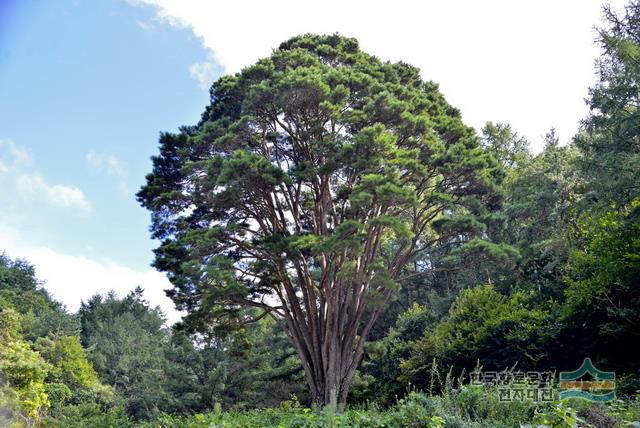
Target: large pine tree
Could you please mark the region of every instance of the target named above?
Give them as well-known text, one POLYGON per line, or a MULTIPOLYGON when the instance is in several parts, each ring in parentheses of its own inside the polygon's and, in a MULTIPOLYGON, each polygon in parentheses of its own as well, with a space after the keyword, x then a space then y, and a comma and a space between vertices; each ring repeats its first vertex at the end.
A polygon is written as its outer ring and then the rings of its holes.
POLYGON ((480 148, 474 131, 462 123, 459 112, 447 103, 434 83, 422 81, 417 68, 403 63, 388 64, 359 50, 357 40, 336 36, 303 36, 286 41, 270 56, 234 75, 221 77, 211 88, 211 101, 197 126, 182 128, 178 134, 164 133, 160 139, 160 155, 153 158, 153 170, 137 197, 152 213, 152 235, 163 242, 156 251, 155 267, 167 272, 174 287, 169 293, 180 308, 190 312, 186 322, 193 326, 237 326, 253 320, 242 317, 241 306, 253 306, 282 322, 301 359, 315 404, 344 403, 370 330, 404 280, 439 268, 428 261, 431 248, 444 242, 457 247, 473 240, 477 249, 484 230, 483 216, 498 203, 492 188, 501 171, 491 156, 480 148))

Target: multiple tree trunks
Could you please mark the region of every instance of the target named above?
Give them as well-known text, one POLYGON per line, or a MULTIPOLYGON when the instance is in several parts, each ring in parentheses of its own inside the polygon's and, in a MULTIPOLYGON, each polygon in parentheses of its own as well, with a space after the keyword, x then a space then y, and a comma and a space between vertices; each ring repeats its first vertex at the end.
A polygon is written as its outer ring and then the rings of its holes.
POLYGON ((387 64, 360 51, 355 40, 334 36, 304 36, 285 42, 273 55, 233 76, 222 77, 212 88, 212 101, 198 127, 184 128, 179 135, 162 134, 160 156, 154 159, 154 171, 137 197, 153 214, 153 236, 164 241, 156 251, 155 267, 168 272, 174 288, 169 294, 190 314, 187 320, 201 326, 239 324, 269 315, 283 322, 300 357, 315 402, 321 406, 331 402, 344 403, 364 353, 365 342, 378 317, 397 292, 403 279, 434 271, 427 254, 435 244, 445 242, 457 247, 483 233, 482 217, 492 200, 493 181, 497 170, 494 159, 479 148, 474 131, 463 124, 458 111, 447 104, 435 85, 421 80, 418 69, 403 63, 387 64), (264 312, 250 319, 239 308, 247 305, 264 312), (412 261, 422 256, 424 269, 415 272, 412 261))

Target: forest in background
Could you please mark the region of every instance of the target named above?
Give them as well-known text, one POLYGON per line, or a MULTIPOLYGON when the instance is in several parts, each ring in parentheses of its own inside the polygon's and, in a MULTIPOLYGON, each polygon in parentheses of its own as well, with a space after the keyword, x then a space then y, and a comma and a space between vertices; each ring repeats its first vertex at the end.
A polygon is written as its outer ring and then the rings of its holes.
MULTIPOLYGON (((491 392, 479 393, 459 380, 479 366, 486 370, 573 370, 588 356, 599 369, 615 371, 620 410, 585 407, 579 417, 593 426, 612 426, 639 419, 640 360, 633 350, 640 341, 640 2, 633 0, 621 17, 604 8, 608 26, 598 33, 602 54, 597 64, 598 82, 587 95, 590 113, 571 142, 560 142, 551 129, 545 138, 543 151, 536 154, 509 124, 487 123, 475 139, 478 148, 468 162, 490 159, 491 199, 481 207, 466 207, 465 215, 443 218, 433 227, 442 235, 467 236, 463 247, 448 239, 437 242, 423 259, 413 258, 415 273, 425 264, 433 268, 425 275, 408 276, 371 329, 347 399, 348 409, 362 409, 360 425, 339 418, 336 426, 408 426, 413 419, 425 426, 516 426, 514 420, 527 424, 540 414, 565 412, 564 427, 577 415, 558 403, 506 405, 503 416, 491 412, 491 392)), ((244 414, 237 426, 276 426, 284 420, 269 413, 250 413, 254 409, 275 408, 292 415, 287 426, 318 426, 320 415, 304 413, 313 402, 296 349, 275 318, 260 316, 260 308, 235 308, 234 318, 256 321, 240 325, 211 324, 196 310, 175 327, 167 327, 160 309, 148 306, 138 288, 126 297, 94 296, 73 314, 49 296, 29 262, 0 256, 0 426, 122 426, 142 424, 153 426, 214 426, 226 411, 244 414)), ((324 49, 345 42, 339 36, 306 36, 296 40, 324 49)), ((446 112, 459 121, 459 112, 446 112)))

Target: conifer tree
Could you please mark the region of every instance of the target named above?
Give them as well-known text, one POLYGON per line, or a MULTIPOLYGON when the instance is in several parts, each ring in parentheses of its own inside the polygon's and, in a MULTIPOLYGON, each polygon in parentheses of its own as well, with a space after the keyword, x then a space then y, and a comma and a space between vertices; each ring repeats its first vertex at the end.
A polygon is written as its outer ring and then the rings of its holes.
POLYGON ((434 83, 422 81, 418 69, 404 63, 386 63, 361 51, 355 38, 305 35, 285 42, 273 54, 237 74, 220 78, 211 89, 211 101, 197 126, 183 127, 178 134, 163 133, 160 138, 160 155, 153 157, 153 169, 137 198, 152 214, 152 236, 163 241, 156 251, 155 266, 168 273, 174 287, 169 293, 179 308, 189 312, 186 323, 194 328, 212 325, 227 328, 256 320, 243 317, 242 306, 252 306, 283 323, 301 360, 314 402, 320 406, 333 402, 344 403, 372 327, 405 280, 439 268, 428 262, 429 251, 438 243, 460 246, 484 235, 483 216, 500 203, 492 190, 501 168, 479 145, 474 131, 463 124, 459 111, 448 104, 434 83))

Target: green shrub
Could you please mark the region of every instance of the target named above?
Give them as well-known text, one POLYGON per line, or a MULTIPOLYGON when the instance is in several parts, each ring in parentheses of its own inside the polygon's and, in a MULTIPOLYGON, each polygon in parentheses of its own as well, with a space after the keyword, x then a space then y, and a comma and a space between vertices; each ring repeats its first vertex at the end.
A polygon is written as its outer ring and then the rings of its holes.
POLYGON ((443 385, 438 385, 440 379, 434 379, 433 366, 434 359, 445 366, 453 368, 455 373, 474 368, 478 360, 482 361, 485 369, 494 370, 502 370, 517 363, 520 370, 534 367, 537 361, 544 353, 543 349, 550 332, 550 313, 530 304, 528 296, 521 292, 516 292, 508 296, 502 294, 489 285, 484 285, 465 290, 460 294, 450 309, 449 314, 433 327, 427 327, 422 338, 416 342, 410 358, 404 359, 400 364, 401 371, 400 380, 433 392, 442 391, 443 385), (528 349, 527 353, 523 354, 522 349, 528 349), (440 388, 434 390, 433 385, 440 388))
POLYGON ((547 426, 551 428, 575 428, 579 422, 585 422, 580 418, 579 418, 575 409, 567 406, 564 403, 560 402, 558 403, 554 403, 547 411, 541 412, 536 412, 533 421, 534 424, 547 426))

